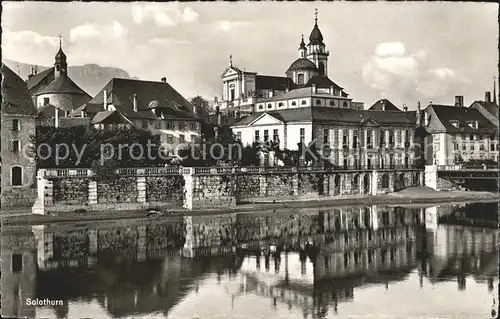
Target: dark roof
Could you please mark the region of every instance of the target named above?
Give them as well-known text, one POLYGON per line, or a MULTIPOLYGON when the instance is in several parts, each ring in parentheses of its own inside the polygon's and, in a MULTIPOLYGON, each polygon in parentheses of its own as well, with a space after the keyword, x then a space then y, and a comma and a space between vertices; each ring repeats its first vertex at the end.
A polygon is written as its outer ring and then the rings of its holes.
POLYGON ((486 118, 475 108, 460 107, 448 105, 431 104, 427 108, 432 108, 436 116, 445 128, 446 132, 451 133, 488 133, 497 132, 498 128, 486 118), (473 128, 468 125, 472 121, 478 121, 478 129, 473 128), (452 125, 453 122, 458 122, 459 126, 458 128, 452 125))
POLYGON ((90 119, 86 118, 60 118, 59 121, 59 127, 67 127, 84 126, 88 126, 90 123, 90 119))
POLYGON ((13 71, 2 63, 1 70, 2 77, 1 90, 2 99, 1 106, 1 113, 8 114, 30 115, 35 116, 37 115, 37 111, 34 105, 25 82, 13 71))
POLYGON ((60 47, 58 51, 55 56, 55 59, 56 63, 66 63, 66 58, 67 58, 61 47, 60 47))
POLYGON ((108 103, 112 105, 123 114, 129 118, 157 119, 158 117, 147 106, 151 107, 152 103, 155 104, 155 108, 162 111, 164 115, 168 117, 197 119, 199 117, 192 112, 192 105, 180 94, 166 82, 158 82, 129 79, 114 78, 87 104, 104 105, 104 92, 106 89, 108 103), (138 111, 134 112, 134 104, 133 99, 135 93, 138 111))
MULTIPOLYGON (((38 116, 36 117, 44 116, 48 118, 52 118, 55 117, 55 112, 56 106, 49 104, 47 104, 38 109, 38 116)), ((65 110, 58 108, 59 112, 59 116, 62 117, 65 115, 65 110)))
POLYGON ((52 67, 48 69, 33 76, 27 80, 28 89, 30 90, 36 86, 46 78, 46 77, 54 74, 54 67, 52 67))
POLYGON ((128 123, 128 119, 124 118, 120 111, 114 110, 112 111, 103 111, 96 114, 92 120, 90 124, 112 123, 128 123))
POLYGON ((499 106, 496 104, 492 102, 479 101, 475 101, 472 105, 476 104, 476 103, 483 107, 485 109, 490 113, 496 117, 498 118, 499 116, 499 106))
POLYGON ((414 126, 416 123, 416 112, 384 111, 385 112, 378 111, 360 110, 344 108, 316 107, 301 107, 290 109, 255 113, 234 124, 238 126, 248 125, 259 117, 266 113, 284 122, 301 121, 325 122, 362 124, 372 120, 381 125, 393 125, 414 126))
POLYGON ((296 70, 307 70, 318 71, 318 70, 315 64, 310 60, 306 58, 300 58, 296 60, 295 60, 290 66, 287 71, 288 72, 296 70))
POLYGON ((395 106, 392 102, 386 99, 381 99, 374 103, 368 110, 375 110, 382 111, 384 110, 383 106, 385 106, 385 110, 388 111, 401 111, 400 109, 395 106))
POLYGON ((268 89, 284 91, 288 88, 290 90, 294 88, 294 84, 293 80, 287 77, 272 76, 262 75, 256 75, 255 80, 256 90, 264 89, 268 89))
POLYGON ((101 104, 96 104, 86 103, 72 111, 70 115, 72 116, 76 115, 80 115, 81 112, 85 110, 86 111, 91 114, 95 114, 104 111, 103 105, 101 104))
POLYGON ((310 78, 306 85, 307 87, 314 85, 319 88, 328 88, 332 86, 338 89, 343 89, 331 80, 326 76, 321 75, 317 75, 310 78))
POLYGON ((318 26, 316 22, 314 26, 314 27, 310 34, 309 39, 310 40, 309 45, 323 44, 323 37, 321 31, 320 31, 318 26))
POLYGON ((63 74, 57 77, 48 85, 45 88, 35 94, 38 95, 52 93, 79 94, 88 96, 90 100, 91 97, 68 77, 67 75, 63 74))
POLYGON ((306 49, 306 45, 305 44, 303 35, 302 34, 301 41, 299 47, 299 49, 306 49))

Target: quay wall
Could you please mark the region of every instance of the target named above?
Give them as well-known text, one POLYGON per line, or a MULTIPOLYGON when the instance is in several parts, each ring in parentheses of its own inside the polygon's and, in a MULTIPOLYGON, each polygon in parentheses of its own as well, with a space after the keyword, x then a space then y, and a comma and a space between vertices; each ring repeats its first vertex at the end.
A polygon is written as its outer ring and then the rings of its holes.
POLYGON ((143 209, 182 208, 189 209, 225 209, 246 202, 269 202, 287 200, 314 199, 360 195, 376 195, 397 191, 409 186, 424 186, 423 170, 412 168, 380 169, 326 170, 321 168, 305 167, 300 168, 292 167, 213 167, 191 168, 146 168, 118 169, 115 176, 108 178, 99 178, 89 169, 63 169, 39 170, 37 176, 38 197, 33 209, 34 213, 42 214, 60 211, 89 210, 93 211, 143 209))

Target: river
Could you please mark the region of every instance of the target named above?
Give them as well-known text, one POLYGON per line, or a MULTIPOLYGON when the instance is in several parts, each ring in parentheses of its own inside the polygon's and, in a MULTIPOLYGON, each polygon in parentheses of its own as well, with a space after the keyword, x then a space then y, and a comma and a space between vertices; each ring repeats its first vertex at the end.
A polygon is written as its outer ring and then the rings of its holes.
POLYGON ((494 293, 498 286, 498 250, 497 203, 404 207, 371 206, 367 207, 324 207, 248 213, 216 214, 181 217, 156 217, 134 220, 87 222, 71 222, 26 226, 9 225, 2 228, 1 299, 3 316, 22 316, 32 318, 204 318, 471 318, 490 318, 494 293))

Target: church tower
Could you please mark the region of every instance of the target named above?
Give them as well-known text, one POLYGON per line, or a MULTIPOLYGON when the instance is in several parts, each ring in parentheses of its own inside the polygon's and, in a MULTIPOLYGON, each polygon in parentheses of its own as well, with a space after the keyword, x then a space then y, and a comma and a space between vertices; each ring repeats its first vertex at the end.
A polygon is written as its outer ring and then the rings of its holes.
POLYGON ((307 48, 304 41, 303 34, 302 37, 300 45, 298 50, 299 56, 299 58, 306 58, 307 52, 307 48))
POLYGON ((60 36, 60 46, 59 50, 55 56, 54 71, 54 77, 56 78, 62 75, 67 75, 67 63, 66 56, 62 49, 62 40, 60 36))
POLYGON ((315 24, 311 33, 309 37, 309 43, 307 46, 307 58, 313 62, 319 70, 320 75, 324 76, 328 76, 327 72, 328 60, 329 53, 326 49, 326 46, 323 42, 323 37, 317 23, 318 19, 317 16, 318 12, 316 8, 315 15, 315 24))

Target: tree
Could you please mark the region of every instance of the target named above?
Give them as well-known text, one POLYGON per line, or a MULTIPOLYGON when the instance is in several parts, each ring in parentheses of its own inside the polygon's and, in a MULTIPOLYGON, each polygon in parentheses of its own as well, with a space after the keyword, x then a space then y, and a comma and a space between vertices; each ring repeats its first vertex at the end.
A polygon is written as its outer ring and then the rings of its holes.
POLYGON ((215 111, 208 101, 199 95, 197 95, 190 100, 190 103, 197 109, 197 113, 201 115, 203 117, 207 116, 215 111))

